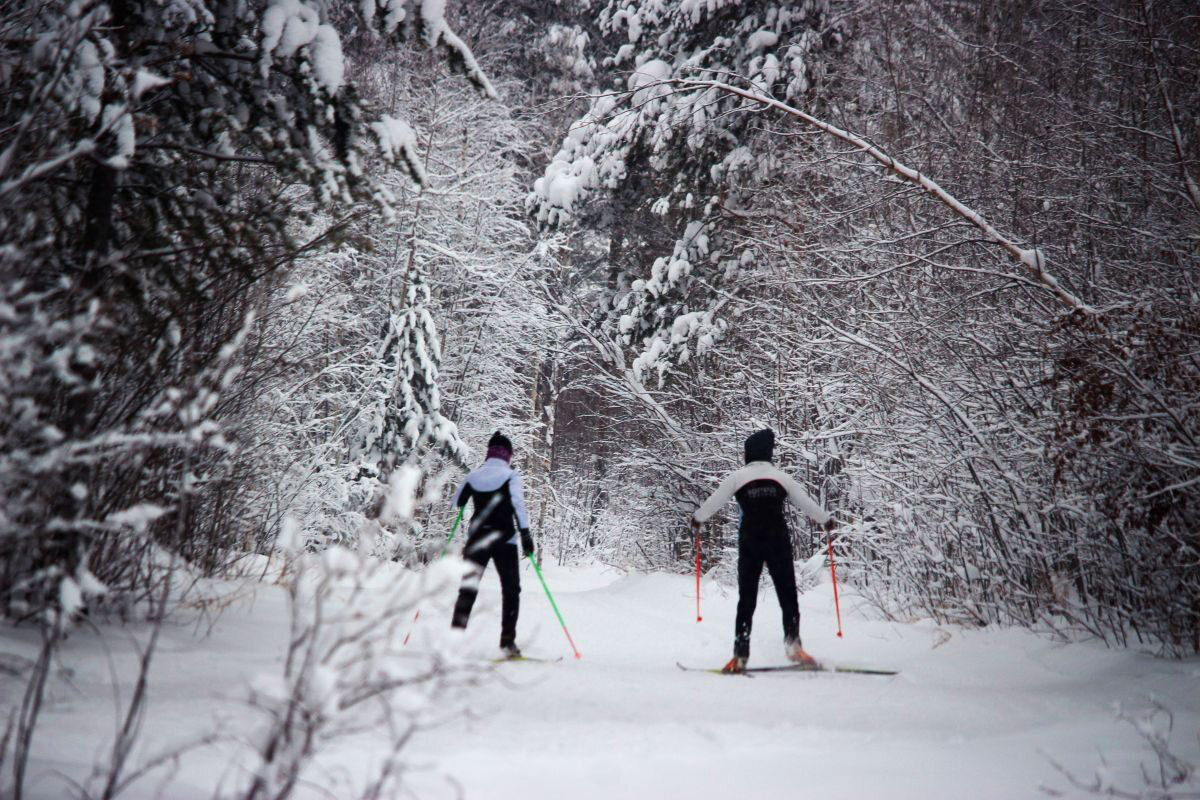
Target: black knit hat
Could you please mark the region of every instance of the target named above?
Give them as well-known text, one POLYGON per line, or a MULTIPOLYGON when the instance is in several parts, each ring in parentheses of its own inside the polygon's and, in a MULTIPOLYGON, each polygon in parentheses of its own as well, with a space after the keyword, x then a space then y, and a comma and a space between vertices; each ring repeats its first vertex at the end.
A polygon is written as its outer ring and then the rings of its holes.
POLYGON ((499 431, 496 431, 489 440, 487 446, 487 458, 500 458, 506 461, 511 459, 513 451, 513 447, 511 441, 499 431))
POLYGON ((773 430, 767 428, 753 433, 745 440, 744 449, 745 461, 748 463, 752 461, 768 461, 772 460, 775 436, 773 430))

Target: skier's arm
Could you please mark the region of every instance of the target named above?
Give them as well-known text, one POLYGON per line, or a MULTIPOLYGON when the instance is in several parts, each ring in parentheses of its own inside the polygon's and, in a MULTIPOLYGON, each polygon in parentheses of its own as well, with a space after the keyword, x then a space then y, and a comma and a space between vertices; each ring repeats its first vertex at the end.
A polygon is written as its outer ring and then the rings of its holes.
POLYGON ((715 514, 726 503, 732 498, 736 489, 736 472, 726 477, 713 493, 700 507, 693 515, 693 519, 697 522, 705 522, 715 514))
POLYGON ((521 530, 529 530, 529 522, 523 495, 523 489, 520 475, 514 470, 509 483, 510 497, 518 525, 521 530))
POLYGON ((464 507, 470 498, 471 494, 469 490, 469 482, 464 481, 457 491, 452 502, 455 507, 462 508, 464 507))
POLYGON ((832 519, 832 515, 820 506, 791 476, 779 470, 780 482, 787 492, 790 502, 799 508, 814 521, 822 525, 827 523, 832 519))
POLYGON ((509 495, 517 521, 520 534, 520 544, 524 555, 529 556, 533 555, 535 551, 535 545, 529 529, 528 518, 523 496, 523 487, 519 474, 514 470, 509 482, 509 495))

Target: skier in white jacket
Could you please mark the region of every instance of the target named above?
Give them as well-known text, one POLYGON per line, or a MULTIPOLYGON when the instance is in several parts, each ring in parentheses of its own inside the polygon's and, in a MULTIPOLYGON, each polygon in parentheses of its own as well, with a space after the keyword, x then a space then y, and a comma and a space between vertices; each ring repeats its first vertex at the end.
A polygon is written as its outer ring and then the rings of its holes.
POLYGON ((501 583, 501 624, 500 647, 509 658, 519 658, 522 654, 515 643, 520 591, 518 541, 527 555, 535 552, 523 495, 521 477, 510 465, 513 449, 511 441, 498 431, 489 439, 485 462, 469 474, 455 496, 454 505, 461 508, 473 500, 474 507, 463 556, 472 566, 471 572, 465 576, 453 611, 452 628, 466 628, 478 591, 479 582, 489 561, 495 564, 501 583))
POLYGON ((729 500, 736 497, 741 511, 738 541, 738 574, 739 596, 736 615, 734 654, 723 670, 727 672, 742 672, 749 658, 752 621, 757 601, 758 584, 764 564, 771 575, 781 609, 785 647, 788 658, 799 664, 816 666, 816 662, 802 649, 799 631, 799 611, 791 540, 783 507, 786 500, 797 506, 816 522, 830 529, 833 525, 833 517, 808 495, 795 480, 771 464, 775 434, 768 428, 752 434, 745 442, 745 466, 730 474, 694 514, 692 524, 695 529, 715 514, 729 500))

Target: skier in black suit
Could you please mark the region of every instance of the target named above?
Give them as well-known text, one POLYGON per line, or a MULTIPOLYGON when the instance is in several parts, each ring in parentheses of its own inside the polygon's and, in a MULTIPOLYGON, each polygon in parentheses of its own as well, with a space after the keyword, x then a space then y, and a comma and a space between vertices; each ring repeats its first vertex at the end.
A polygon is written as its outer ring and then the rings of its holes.
POLYGON ((752 620, 756 605, 759 581, 764 564, 771 576, 781 609, 786 656, 795 663, 816 666, 816 662, 802 649, 799 631, 800 618, 791 541, 784 512, 784 502, 789 500, 815 521, 829 529, 833 526, 832 516, 810 497, 797 482, 772 464, 774 432, 765 428, 746 439, 744 449, 746 465, 729 475, 694 514, 692 524, 695 529, 712 516, 730 499, 736 497, 741 511, 738 541, 738 573, 739 599, 736 612, 734 654, 724 668, 725 672, 742 672, 749 658, 752 620))

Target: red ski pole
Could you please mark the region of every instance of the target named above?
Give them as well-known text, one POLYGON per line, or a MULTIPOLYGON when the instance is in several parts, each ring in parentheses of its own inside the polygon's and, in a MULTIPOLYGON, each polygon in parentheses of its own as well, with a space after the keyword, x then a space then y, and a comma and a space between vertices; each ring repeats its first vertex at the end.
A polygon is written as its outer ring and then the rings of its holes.
POLYGON ((838 593, 834 555, 831 532, 828 536, 828 555, 830 564, 833 588, 833 592, 838 629, 836 634, 839 638, 843 637, 842 626, 840 612, 840 606, 838 593))
POLYGON ((695 562, 696 592, 696 620, 698 623, 702 621, 701 608, 701 550, 700 525, 693 518, 692 525, 695 537, 694 540, 695 562))
MULTIPOLYGON (((439 556, 439 560, 444 557, 449 548, 455 534, 457 528, 464 514, 465 506, 460 506, 450 531, 449 536, 439 556)), ((412 634, 413 629, 420 617, 420 607, 418 606, 409 629, 402 642, 402 646, 406 646, 412 634)))

